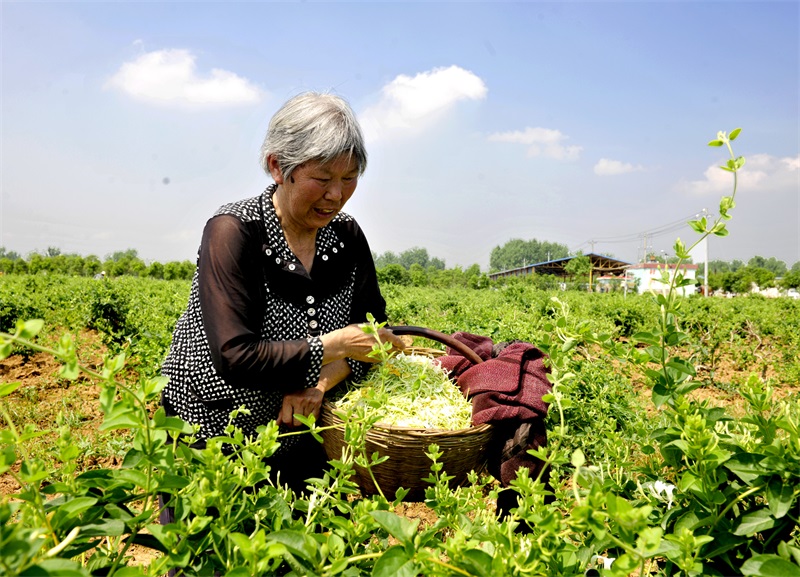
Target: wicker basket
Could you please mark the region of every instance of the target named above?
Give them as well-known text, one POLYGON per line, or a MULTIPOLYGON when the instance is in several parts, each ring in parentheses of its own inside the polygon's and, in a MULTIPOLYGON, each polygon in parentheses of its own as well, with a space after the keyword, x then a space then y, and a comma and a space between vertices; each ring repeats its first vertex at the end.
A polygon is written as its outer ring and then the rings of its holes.
MULTIPOLYGON (((485 424, 458 430, 422 429, 377 424, 366 434, 366 454, 371 456, 375 451, 389 459, 372 468, 372 473, 385 496, 391 500, 399 487, 410 489, 405 501, 422 501, 429 483, 422 480, 430 474, 431 461, 425 454, 430 444, 438 445, 442 454, 439 460, 447 474, 454 477, 450 483, 453 487, 465 484, 469 471, 479 472, 485 468, 487 456, 487 448, 493 432, 491 425, 485 424)), ((344 425, 331 404, 326 402, 321 409, 320 425, 335 427, 321 431, 328 459, 340 459, 344 441, 344 425)), ((452 346, 452 337, 421 327, 391 327, 396 334, 409 334, 431 338, 452 346)), ((365 495, 378 493, 369 471, 356 466, 355 481, 365 495)))

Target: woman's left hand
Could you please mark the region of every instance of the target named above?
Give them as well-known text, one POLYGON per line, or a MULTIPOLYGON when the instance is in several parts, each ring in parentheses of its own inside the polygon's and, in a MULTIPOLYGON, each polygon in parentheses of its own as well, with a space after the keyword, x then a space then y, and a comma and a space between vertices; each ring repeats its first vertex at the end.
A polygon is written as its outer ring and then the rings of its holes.
POLYGON ((282 407, 277 420, 278 425, 284 425, 295 428, 301 426, 301 423, 294 418, 295 413, 306 417, 313 414, 315 419, 319 418, 324 392, 317 387, 312 387, 284 394, 282 407))

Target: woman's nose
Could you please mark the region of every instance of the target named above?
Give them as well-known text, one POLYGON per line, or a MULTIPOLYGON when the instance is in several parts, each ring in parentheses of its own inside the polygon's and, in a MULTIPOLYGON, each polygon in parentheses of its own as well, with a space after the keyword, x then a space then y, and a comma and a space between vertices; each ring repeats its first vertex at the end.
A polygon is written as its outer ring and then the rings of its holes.
POLYGON ((331 180, 326 189, 325 198, 332 200, 338 200, 342 198, 343 194, 343 184, 341 181, 331 180))

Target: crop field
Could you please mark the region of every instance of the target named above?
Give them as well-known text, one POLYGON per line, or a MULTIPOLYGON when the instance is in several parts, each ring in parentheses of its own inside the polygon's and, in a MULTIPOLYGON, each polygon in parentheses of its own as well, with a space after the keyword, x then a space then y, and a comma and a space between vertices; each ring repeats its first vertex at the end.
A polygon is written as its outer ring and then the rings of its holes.
POLYGON ((0 329, 13 336, 1 342, 2 446, 0 571, 7 575, 160 575, 179 567, 188 574, 257 575, 799 575, 800 569, 798 522, 800 487, 800 357, 800 303, 789 299, 692 297, 676 301, 666 329, 661 322, 664 305, 651 296, 540 291, 522 281, 475 290, 383 286, 391 323, 425 326, 447 333, 463 331, 490 337, 495 343, 517 339, 535 344, 550 355, 553 389, 547 421, 549 444, 539 454, 550 472, 549 484, 522 474, 515 483, 521 500, 511 516, 499 521, 494 512, 498 483, 484 472, 455 490, 434 461, 424 503, 404 503, 393 496, 363 496, 351 480, 354 464, 370 462, 363 452, 364 423, 347 422, 350 446, 326 478, 314 482, 311 493, 298 496, 267 484, 250 490, 266 476, 261 459, 280 443, 276 427, 265 427, 258 439, 243 439, 231 430, 235 453, 228 457, 213 443, 203 452, 173 446, 166 435, 184 427, 158 410, 159 368, 188 295, 189 282, 128 278, 97 280, 70 277, 9 275, 0 277, 0 329), (166 528, 157 524, 157 493, 173 497, 180 521, 166 528))

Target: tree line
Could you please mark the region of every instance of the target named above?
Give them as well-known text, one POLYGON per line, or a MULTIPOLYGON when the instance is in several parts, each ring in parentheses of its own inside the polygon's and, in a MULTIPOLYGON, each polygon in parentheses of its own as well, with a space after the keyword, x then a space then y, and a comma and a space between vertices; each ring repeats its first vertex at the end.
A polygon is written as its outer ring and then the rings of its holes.
POLYGON ((750 291, 754 284, 761 289, 767 289, 775 287, 785 289, 800 288, 800 261, 794 263, 790 268, 783 262, 772 257, 768 259, 760 256, 755 256, 746 263, 739 260, 734 260, 730 262, 716 260, 708 262, 708 284, 711 289, 717 291, 721 290, 731 293, 745 293, 750 291))
MULTIPOLYGON (((191 279, 197 265, 187 260, 163 263, 157 262, 145 263, 134 249, 111 253, 102 260, 94 255, 63 254, 57 247, 50 247, 42 253, 34 252, 25 258, 0 246, 0 273, 29 274, 51 273, 78 276, 95 276, 103 273, 106 277, 133 276, 172 280, 191 279)), ((413 247, 398 253, 387 251, 373 256, 380 282, 404 286, 438 287, 459 286, 481 288, 489 285, 488 277, 477 263, 465 268, 458 266, 448 269, 443 259, 431 256, 425 247, 413 247)), ((777 287, 785 289, 800 288, 800 260, 789 267, 786 263, 773 257, 754 256, 747 262, 735 259, 731 261, 713 260, 708 263, 708 284, 711 289, 737 293, 749 292, 753 284, 762 289, 777 287)), ((490 272, 515 268, 570 256, 568 246, 545 241, 513 239, 493 249, 490 258, 490 272)), ((567 272, 574 278, 588 276, 591 265, 588 257, 578 254, 567 266, 567 272)), ((653 255, 654 261, 667 262, 666 258, 653 255)), ((702 265, 697 274, 702 281, 703 269, 702 265)), ((547 279, 541 279, 549 286, 554 283, 547 279)))
POLYGON ((132 276, 171 280, 188 280, 192 278, 196 265, 190 261, 152 262, 148 264, 141 259, 135 249, 111 253, 102 260, 95 255, 82 256, 74 253, 64 255, 57 247, 49 247, 44 253, 34 252, 24 258, 14 251, 7 251, 4 247, 0 247, 0 273, 21 274, 61 274, 73 276, 102 276, 109 277, 132 276))

